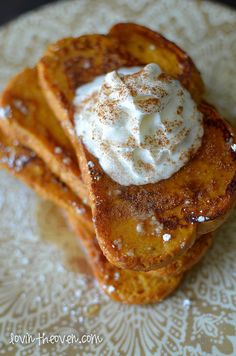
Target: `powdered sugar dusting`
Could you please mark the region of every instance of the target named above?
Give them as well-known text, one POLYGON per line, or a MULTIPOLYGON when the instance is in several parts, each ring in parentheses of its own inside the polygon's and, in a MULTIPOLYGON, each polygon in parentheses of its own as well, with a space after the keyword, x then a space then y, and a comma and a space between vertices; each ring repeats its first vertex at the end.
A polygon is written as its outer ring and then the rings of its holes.
POLYGON ((54 149, 54 153, 57 154, 61 154, 62 152, 62 148, 58 146, 57 145, 54 149))
POLYGON ((63 163, 66 165, 70 165, 71 163, 72 162, 70 157, 64 157, 63 159, 63 163))
POLYGON ((231 147, 231 148, 235 153, 236 151, 236 144, 232 144, 231 147))
POLYGON ((200 216, 195 219, 199 222, 204 222, 209 220, 209 218, 204 216, 200 216))
POLYGON ((111 285, 110 285, 106 287, 107 292, 109 293, 113 293, 115 291, 115 287, 111 285))
POLYGON ((167 233, 163 234, 163 240, 164 242, 168 242, 171 238, 171 235, 167 233))
POLYGON ((114 240, 112 244, 113 249, 114 248, 118 248, 116 249, 120 250, 122 249, 122 241, 119 237, 119 239, 114 240))
POLYGON ((28 109, 26 105, 22 100, 17 99, 16 98, 13 102, 14 105, 16 109, 17 109, 24 115, 28 115, 28 109))
POLYGON ((0 119, 7 119, 11 117, 11 110, 10 106, 5 106, 7 107, 0 107, 0 119))
POLYGON ((77 214, 80 215, 85 214, 86 210, 85 207, 84 207, 75 201, 72 201, 71 204, 74 208, 77 214))
POLYGON ((143 231, 143 225, 140 223, 136 225, 136 230, 138 233, 142 233, 143 231))
POLYGON ((89 168, 93 168, 95 166, 93 162, 92 161, 88 161, 87 165, 88 165, 89 168))
POLYGON ((11 150, 8 152, 0 158, 0 162, 8 165, 8 167, 12 169, 16 172, 20 172, 24 167, 34 156, 34 155, 27 154, 29 155, 24 154, 20 155, 16 154, 14 150, 11 150))

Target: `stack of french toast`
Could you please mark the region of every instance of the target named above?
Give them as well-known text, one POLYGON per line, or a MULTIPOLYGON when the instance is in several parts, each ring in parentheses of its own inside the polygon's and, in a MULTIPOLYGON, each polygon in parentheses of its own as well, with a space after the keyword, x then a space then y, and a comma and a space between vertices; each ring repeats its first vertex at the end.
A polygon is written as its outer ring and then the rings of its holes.
POLYGON ((176 45, 150 29, 132 23, 123 23, 113 26, 107 35, 94 34, 62 39, 50 46, 34 68, 25 69, 10 80, 1 96, 0 109, 0 165, 36 191, 41 196, 54 202, 65 211, 65 215, 87 252, 89 262, 102 290, 114 300, 131 304, 153 303, 163 299, 178 287, 186 271, 192 268, 205 254, 212 244, 212 234, 225 220, 232 208, 236 199, 236 139, 232 128, 220 115, 214 107, 203 100, 204 86, 200 74, 190 57, 176 45), (75 97, 80 88, 100 76, 123 67, 143 67, 150 63, 157 64, 165 75, 166 83, 174 80, 189 93, 202 118, 203 132, 200 146, 181 168, 168 178, 145 184, 121 184, 107 174, 95 153, 89 150, 82 138, 77 135, 75 119, 75 97))

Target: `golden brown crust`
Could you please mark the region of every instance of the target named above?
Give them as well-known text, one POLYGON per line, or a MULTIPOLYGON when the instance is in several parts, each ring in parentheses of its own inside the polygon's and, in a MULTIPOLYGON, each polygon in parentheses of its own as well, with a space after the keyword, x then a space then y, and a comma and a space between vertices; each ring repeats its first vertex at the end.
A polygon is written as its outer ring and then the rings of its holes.
POLYGON ((191 247, 198 236, 214 230, 223 222, 235 200, 235 154, 230 147, 235 141, 234 133, 212 106, 204 103, 199 106, 204 115, 204 124, 205 132, 202 146, 196 156, 183 168, 169 179, 152 185, 123 187, 111 180, 103 171, 96 160, 77 139, 73 132, 73 108, 72 101, 75 87, 94 78, 94 76, 123 65, 138 65, 150 62, 156 62, 169 74, 179 79, 196 100, 200 101, 203 90, 202 80, 191 59, 175 45, 154 32, 140 26, 131 24, 118 24, 112 28, 108 36, 92 35, 74 39, 66 39, 50 47, 38 66, 41 84, 50 104, 66 127, 70 127, 70 131, 79 159, 84 182, 89 187, 92 210, 96 227, 97 239, 104 254, 111 263, 121 268, 145 271, 162 267, 168 264, 191 247), (157 234, 152 223, 153 216, 163 228, 157 234), (138 224, 143 224, 145 232, 140 234, 137 230, 138 224), (89 68, 82 69, 86 60, 89 60, 89 68), (167 242, 162 238, 166 234, 172 238, 167 242), (93 169, 87 165, 90 160, 94 163, 93 169), (70 64, 68 72, 68 60, 70 64))
POLYGON ((32 149, 45 161, 52 171, 75 192, 82 198, 87 198, 87 191, 85 187, 81 182, 81 176, 74 150, 69 140, 62 129, 57 119, 49 107, 38 84, 38 79, 37 70, 29 68, 24 70, 13 78, 10 81, 2 94, 0 102, 0 106, 8 109, 9 114, 7 119, 0 119, 0 127, 5 134, 17 140, 25 146, 32 149))

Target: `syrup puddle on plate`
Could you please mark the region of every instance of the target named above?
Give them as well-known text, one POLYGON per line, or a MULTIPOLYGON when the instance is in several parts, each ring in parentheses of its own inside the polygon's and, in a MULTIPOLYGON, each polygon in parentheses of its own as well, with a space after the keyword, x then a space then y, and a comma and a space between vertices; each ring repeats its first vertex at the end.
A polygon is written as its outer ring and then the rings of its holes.
POLYGON ((78 238, 69 228, 62 211, 58 207, 52 203, 48 201, 44 200, 40 200, 38 205, 37 218, 39 233, 43 244, 43 241, 56 245, 61 251, 62 249, 65 259, 65 266, 69 269, 75 272, 79 272, 88 275, 92 275, 92 272, 86 257, 79 242, 78 238))

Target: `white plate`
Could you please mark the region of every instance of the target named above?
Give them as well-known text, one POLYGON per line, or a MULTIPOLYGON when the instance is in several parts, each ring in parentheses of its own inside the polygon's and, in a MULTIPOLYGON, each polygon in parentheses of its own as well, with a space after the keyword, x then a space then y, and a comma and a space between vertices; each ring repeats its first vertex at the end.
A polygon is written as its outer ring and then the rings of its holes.
MULTIPOLYGON (((160 304, 145 307, 125 306, 109 301, 99 290, 91 276, 85 260, 73 236, 67 229, 58 211, 52 204, 42 201, 32 192, 4 171, 0 171, 0 347, 2 353, 25 355, 39 354, 52 355, 64 354, 133 355, 153 354, 160 355, 236 355, 236 272, 235 253, 236 213, 232 216, 216 235, 214 246, 201 263, 189 273, 181 287, 172 297, 160 304), (104 339, 100 344, 43 344, 9 343, 10 332, 15 335, 28 333, 36 336, 40 333, 51 334, 95 334, 104 339), (61 242, 59 247, 56 240, 61 242)), ((112 24, 122 21, 131 21, 146 25, 161 32, 181 46, 192 56, 201 71, 207 87, 206 97, 233 123, 236 116, 236 13, 228 8, 206 2, 175 0, 138 0, 106 1, 81 0, 63 2, 26 15, 0 29, 0 84, 2 89, 9 76, 26 66, 35 64, 47 44, 61 37, 94 32, 106 32, 112 24)))

